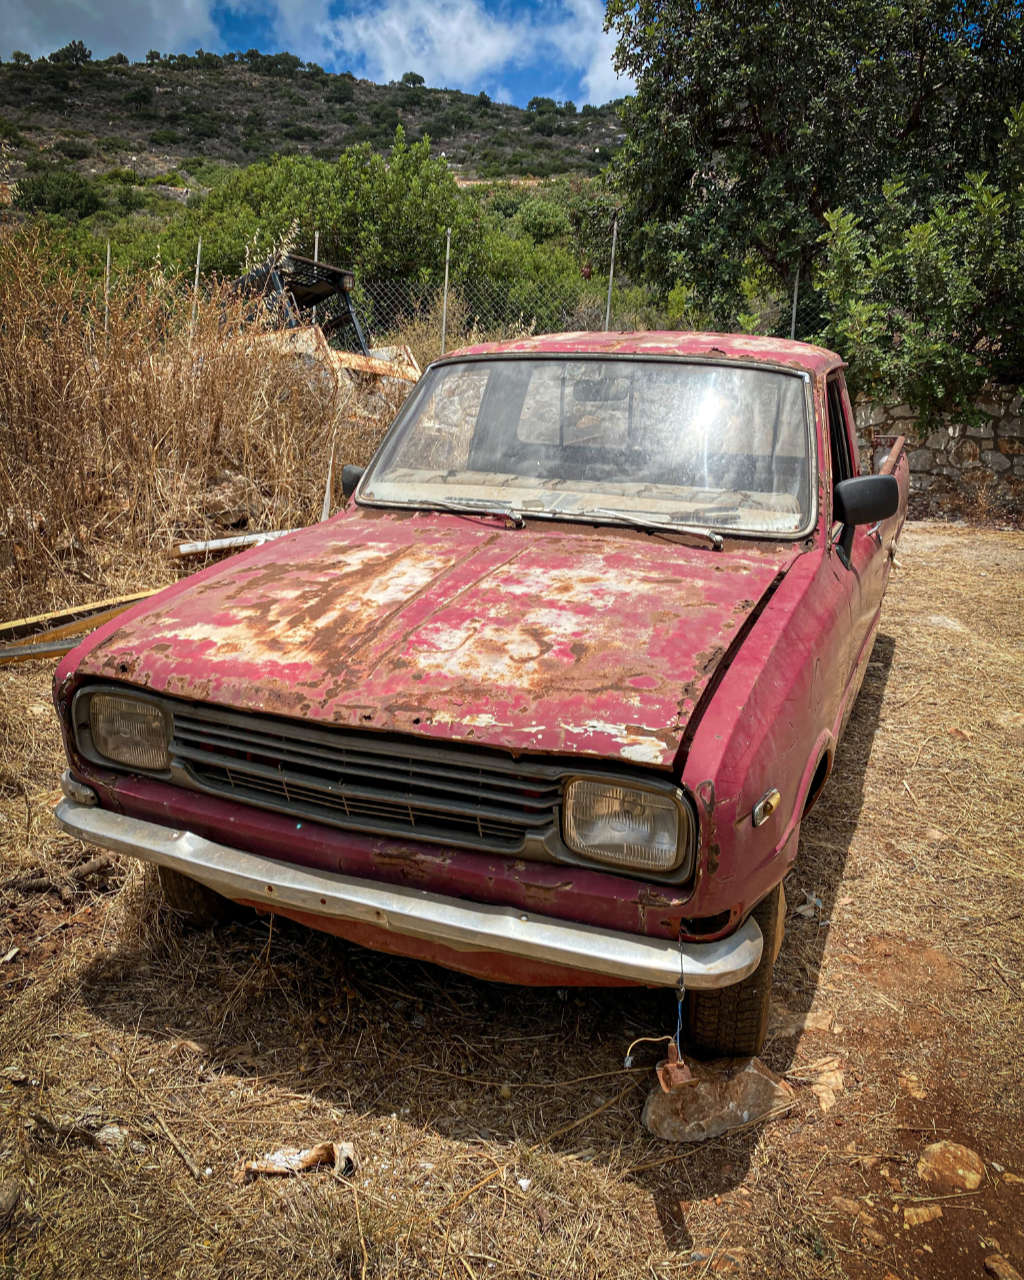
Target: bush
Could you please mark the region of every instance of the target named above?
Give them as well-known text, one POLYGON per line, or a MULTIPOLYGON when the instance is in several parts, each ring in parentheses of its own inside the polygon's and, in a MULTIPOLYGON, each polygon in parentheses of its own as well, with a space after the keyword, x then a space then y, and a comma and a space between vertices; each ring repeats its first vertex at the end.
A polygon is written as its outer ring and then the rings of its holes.
POLYGON ((92 182, 72 170, 51 169, 28 177, 19 182, 15 205, 23 209, 59 215, 71 219, 85 218, 96 212, 101 206, 101 201, 92 182))
POLYGON ((908 215, 906 193, 899 183, 886 184, 874 231, 867 231, 856 217, 840 209, 828 214, 824 261, 814 281, 822 293, 828 322, 818 339, 849 359, 851 388, 874 397, 905 400, 921 411, 926 424, 946 408, 969 412, 982 386, 991 379, 1018 385, 1024 381, 1024 189, 1014 171, 1024 167, 1024 111, 1014 116, 1001 170, 1005 188, 983 174, 971 175, 956 194, 937 200, 924 221, 908 215))
POLYGON ((93 147, 87 142, 80 139, 59 139, 54 144, 54 148, 67 158, 73 160, 85 159, 93 153, 93 147))

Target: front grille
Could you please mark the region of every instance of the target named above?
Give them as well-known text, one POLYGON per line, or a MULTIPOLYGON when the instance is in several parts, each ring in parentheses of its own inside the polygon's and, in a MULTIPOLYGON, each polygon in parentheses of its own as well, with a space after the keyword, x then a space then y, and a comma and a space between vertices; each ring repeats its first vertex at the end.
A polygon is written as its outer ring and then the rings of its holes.
POLYGON ((227 712, 211 708, 175 708, 171 755, 198 788, 278 812, 302 816, 330 825, 375 834, 400 834, 431 842, 454 841, 461 845, 507 853, 519 850, 528 836, 542 837, 554 824, 561 795, 560 768, 510 760, 486 751, 381 738, 371 733, 319 728, 256 715, 227 712))

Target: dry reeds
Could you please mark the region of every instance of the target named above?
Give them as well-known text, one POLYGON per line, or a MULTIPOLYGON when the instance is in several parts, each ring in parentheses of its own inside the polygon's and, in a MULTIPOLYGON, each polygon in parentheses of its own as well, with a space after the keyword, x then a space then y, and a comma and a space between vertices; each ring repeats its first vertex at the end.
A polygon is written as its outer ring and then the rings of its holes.
POLYGON ((0 584, 0 613, 34 612, 90 593, 89 579, 111 574, 94 563, 98 546, 114 544, 125 556, 167 547, 178 536, 207 536, 224 529, 288 528, 318 518, 331 449, 339 462, 366 462, 386 422, 347 416, 347 392, 323 366, 275 352, 259 342, 261 322, 252 302, 238 299, 225 286, 206 286, 197 298, 188 282, 155 269, 146 276, 114 277, 106 300, 102 284, 51 260, 38 234, 23 230, 0 235, 0 584))

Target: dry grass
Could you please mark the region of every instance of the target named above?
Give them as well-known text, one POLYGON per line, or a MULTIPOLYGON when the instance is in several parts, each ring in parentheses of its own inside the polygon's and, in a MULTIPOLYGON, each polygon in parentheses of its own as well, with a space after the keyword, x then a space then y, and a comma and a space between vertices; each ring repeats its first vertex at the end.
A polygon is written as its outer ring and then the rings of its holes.
POLYGON ((909 526, 870 669, 828 788, 804 829, 801 857, 787 890, 793 907, 810 891, 824 903, 818 920, 790 915, 778 971, 778 1000, 793 1011, 831 1010, 832 1031, 770 1040, 765 1059, 799 1084, 796 1110, 769 1125, 692 1149, 655 1142, 638 1124, 650 1070, 622 1071, 623 1050, 634 1036, 669 1030, 672 998, 663 994, 508 990, 360 949, 283 923, 245 922, 216 933, 183 933, 158 905, 149 877, 127 860, 83 883, 74 875, 90 853, 56 831, 48 813, 61 760, 44 665, 0 672, 0 958, 20 948, 0 969, 0 1065, 23 1084, 0 1076, 0 1179, 20 1184, 25 1199, 0 1244, 0 1276, 376 1277, 475 1280, 521 1277, 786 1277, 979 1275, 992 1241, 1021 1266, 1020 1194, 992 1172, 978 1197, 946 1203, 942 1220, 907 1233, 900 1213, 922 1190, 913 1173, 918 1149, 937 1135, 968 1143, 987 1159, 1024 1175, 1020 1043, 1024 1027, 1020 770, 1024 745, 1021 591, 1024 586, 1024 535, 952 526, 909 526), (359 1167, 349 1180, 326 1171, 238 1186, 230 1177, 238 1160, 324 1139, 353 1141, 359 1167), (839 1054, 847 1088, 824 1115, 806 1085, 806 1066, 826 1054, 839 1054), (868 1239, 834 1203, 835 1194, 859 1199, 883 1244, 868 1239), (96 1132, 115 1123, 128 1133, 118 1150, 94 1145, 96 1132), (24 891, 10 882, 43 872, 51 891, 24 891), (898 1078, 916 1074, 927 1096, 913 1099, 898 1078))
POLYGON ((146 277, 114 277, 106 300, 102 284, 55 264, 32 232, 0 231, 0 503, 0 618, 96 598, 98 583, 142 587, 169 577, 172 570, 153 561, 174 539, 213 536, 228 529, 282 528, 308 523, 319 516, 329 457, 334 449, 338 463, 367 461, 391 415, 392 404, 356 418, 344 389, 318 366, 273 353, 256 341, 260 326, 225 289, 208 289, 196 300, 188 282, 155 271, 146 277))

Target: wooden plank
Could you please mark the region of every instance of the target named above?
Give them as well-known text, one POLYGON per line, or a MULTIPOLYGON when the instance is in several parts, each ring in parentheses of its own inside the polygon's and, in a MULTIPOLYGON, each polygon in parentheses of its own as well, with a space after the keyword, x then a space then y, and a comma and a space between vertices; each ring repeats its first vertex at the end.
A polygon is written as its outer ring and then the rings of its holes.
MULTIPOLYGON (((39 615, 30 616, 0 624, 0 643, 23 639, 43 632, 57 632, 66 627, 79 631, 91 629, 90 622, 96 615, 103 614, 103 619, 114 616, 136 601, 147 598, 164 587, 157 587, 124 596, 111 598, 71 608, 66 608, 39 615)), ((62 633, 69 634, 75 633, 70 630, 62 633)), ((96 621, 91 626, 99 625, 96 621)))

